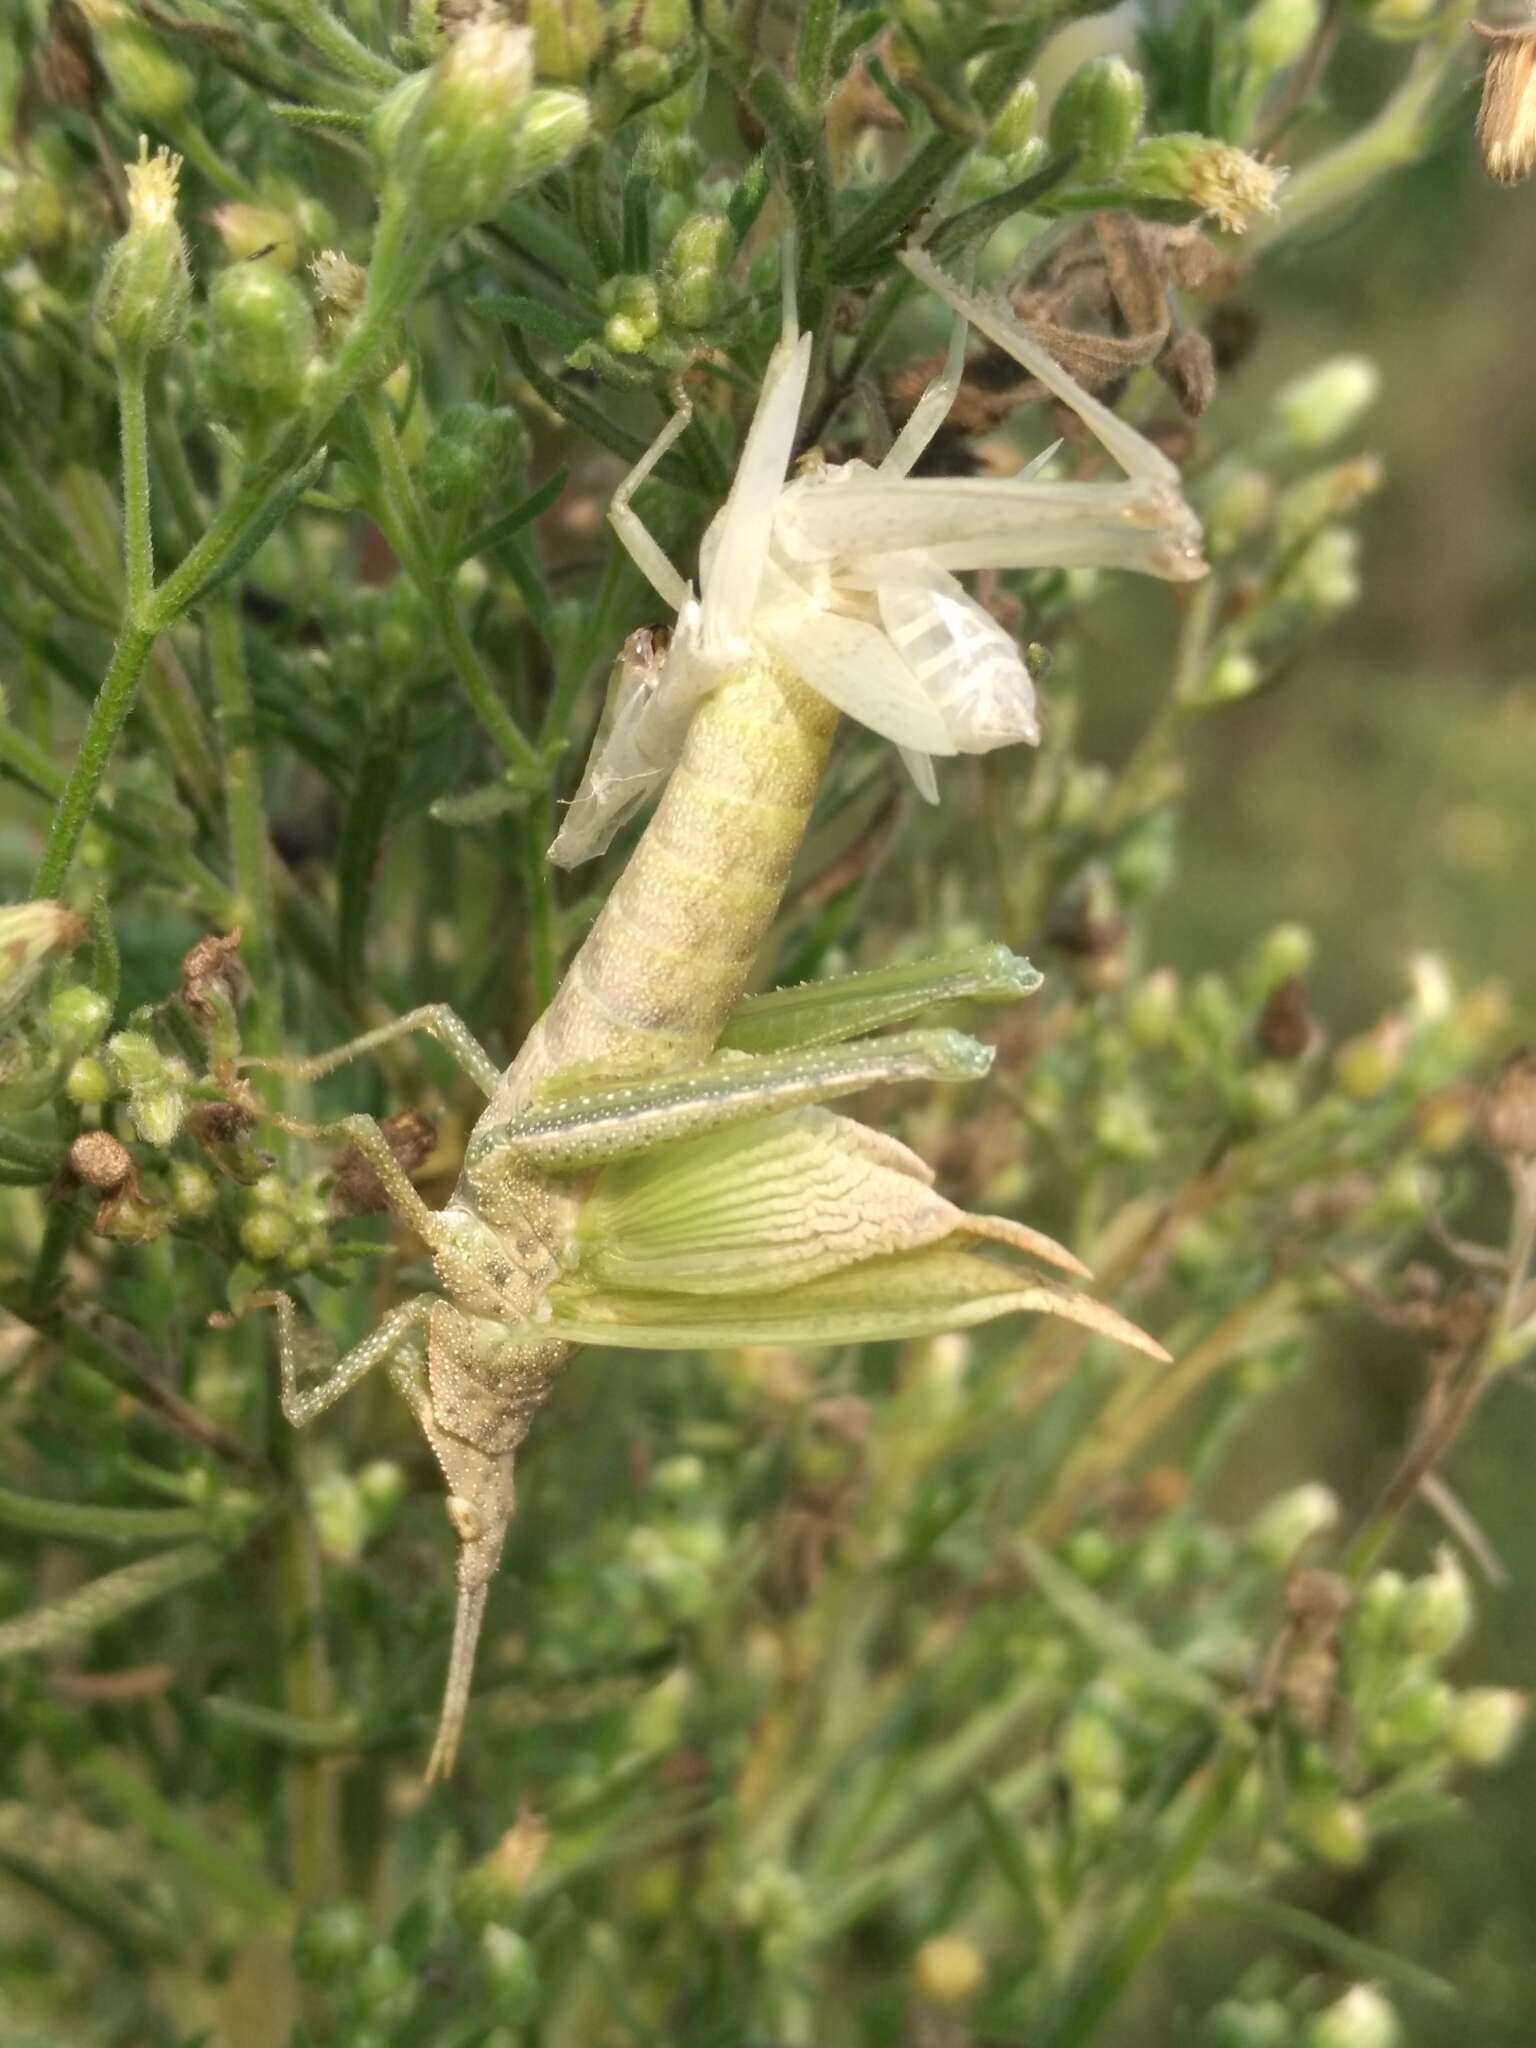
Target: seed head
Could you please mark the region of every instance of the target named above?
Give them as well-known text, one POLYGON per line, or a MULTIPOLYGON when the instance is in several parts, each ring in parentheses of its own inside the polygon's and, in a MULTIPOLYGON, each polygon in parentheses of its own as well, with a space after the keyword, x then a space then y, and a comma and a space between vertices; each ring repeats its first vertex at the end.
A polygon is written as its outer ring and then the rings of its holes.
POLYGON ((1536 26, 1492 27, 1474 21, 1471 28, 1489 44, 1476 132, 1486 168, 1496 182, 1514 185, 1527 177, 1536 163, 1536 26))
POLYGON ((130 230, 155 228, 175 223, 182 158, 162 146, 150 157, 146 137, 140 136, 138 160, 125 166, 127 184, 130 230))

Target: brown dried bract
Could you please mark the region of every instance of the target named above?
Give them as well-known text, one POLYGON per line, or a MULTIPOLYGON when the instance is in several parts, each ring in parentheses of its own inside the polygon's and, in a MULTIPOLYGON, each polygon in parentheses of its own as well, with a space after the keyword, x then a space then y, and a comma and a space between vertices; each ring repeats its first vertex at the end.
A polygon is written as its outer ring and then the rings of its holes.
POLYGON ((1489 44, 1476 135, 1488 174, 1498 182, 1511 185, 1527 178, 1536 162, 1536 24, 1494 27, 1473 21, 1471 29, 1489 44))
POLYGON ((181 964, 181 998, 186 1005, 203 1023, 212 1023, 215 1017, 214 994, 221 991, 232 1005, 238 1005, 248 991, 249 982, 238 958, 242 932, 237 928, 225 936, 210 934, 196 942, 185 955, 181 964))
MULTIPOLYGON (((331 1208, 340 1215, 355 1216, 383 1213, 389 1208, 388 1197, 372 1166, 356 1147, 347 1147, 337 1162, 331 1197, 331 1208)), ((413 1172, 428 1158, 436 1142, 436 1129, 430 1118, 410 1109, 384 1120, 379 1127, 397 1161, 408 1175, 413 1172)))
POLYGON ((1261 1009, 1255 1029, 1255 1043, 1268 1058, 1289 1062, 1300 1059, 1313 1042, 1315 1034, 1305 983, 1297 976, 1280 981, 1270 992, 1261 1009))
POLYGON ((1529 1048, 1520 1048, 1505 1061, 1484 1099, 1480 1121, 1483 1136, 1492 1147, 1507 1158, 1526 1160, 1536 1157, 1536 1053, 1529 1048))

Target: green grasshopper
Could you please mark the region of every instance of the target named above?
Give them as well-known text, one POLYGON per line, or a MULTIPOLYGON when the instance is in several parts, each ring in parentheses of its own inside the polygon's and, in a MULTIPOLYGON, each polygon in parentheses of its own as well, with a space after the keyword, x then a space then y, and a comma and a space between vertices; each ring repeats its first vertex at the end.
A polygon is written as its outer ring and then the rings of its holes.
POLYGON ((373 1165, 393 1210, 432 1250, 440 1291, 398 1305, 316 1385, 302 1385, 297 1309, 285 1293, 255 1297, 278 1312, 283 1413, 301 1426, 382 1364, 411 1405, 444 1473, 458 1549, 458 1599, 445 1696, 427 1777, 451 1770, 466 1713, 477 1637, 513 1507, 513 1455, 575 1344, 704 1349, 750 1343, 827 1344, 937 1334, 1017 1311, 1056 1314, 1162 1359, 1163 1350, 1104 1304, 973 1249, 981 1241, 1084 1275, 1072 1254, 1024 1224, 964 1213, 933 1190, 931 1172, 906 1147, 823 1106, 874 1084, 978 1079, 991 1051, 954 1030, 893 1028, 959 1000, 1019 998, 1039 985, 1033 968, 1000 948, 742 999, 807 824, 842 703, 923 757, 1033 736, 1033 698, 1017 650, 970 619, 953 567, 1062 561, 1133 567, 1176 579, 1200 573, 1197 526, 1162 455, 1078 387, 1001 306, 975 298, 914 254, 909 266, 1083 417, 1128 473, 1120 484, 917 480, 905 473, 944 418, 963 364, 963 331, 884 471, 826 469, 786 484, 809 357, 789 309, 730 493, 704 544, 697 601, 632 512, 633 492, 687 422, 674 418, 614 498, 614 528, 680 618, 667 659, 645 662, 598 748, 620 766, 583 784, 575 836, 590 851, 632 801, 631 778, 666 791, 550 1006, 504 1074, 445 1005, 426 1006, 287 1072, 313 1079, 407 1031, 431 1033, 487 1096, 448 1205, 429 1209, 370 1116, 351 1115, 307 1134, 354 1143, 373 1165), (932 614, 913 626, 913 590, 932 614))

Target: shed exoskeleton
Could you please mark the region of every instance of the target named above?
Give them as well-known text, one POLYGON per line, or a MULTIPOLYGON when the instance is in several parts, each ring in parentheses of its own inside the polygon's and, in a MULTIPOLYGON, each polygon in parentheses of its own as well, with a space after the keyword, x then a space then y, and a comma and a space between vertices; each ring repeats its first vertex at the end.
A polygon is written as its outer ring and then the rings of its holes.
POLYGON ((1057 1314, 1161 1359, 1162 1347, 1091 1296, 973 1248, 998 1245, 1081 1278, 1082 1264, 1049 1238, 1012 1219, 970 1216, 942 1197, 915 1153, 825 1106, 876 1083, 978 1079, 992 1057, 974 1038, 914 1023, 956 1003, 1017 1000, 1039 984, 1031 967, 999 946, 743 1000, 802 836, 841 709, 902 745, 927 788, 930 757, 1036 738, 1033 686, 1023 657, 952 575, 962 567, 1084 563, 1181 579, 1201 573, 1198 527, 1165 457, 1075 384, 1002 308, 962 290, 914 250, 907 266, 1074 409, 1127 471, 1123 482, 928 481, 907 474, 946 414, 964 362, 961 323, 946 365, 878 471, 853 463, 786 481, 809 366, 809 344, 788 315, 727 501, 704 543, 697 599, 634 515, 633 494, 688 421, 678 414, 615 496, 612 517, 623 542, 679 616, 669 651, 637 656, 553 853, 567 861, 599 849, 638 800, 661 787, 659 807, 546 1012, 504 1074, 449 1009, 431 1005, 288 1071, 312 1079, 408 1030, 437 1037, 486 1096, 453 1197, 437 1212, 423 1202, 371 1117, 300 1129, 357 1145, 375 1169, 394 1210, 431 1249, 441 1293, 402 1303, 316 1385, 303 1384, 296 1305, 281 1292, 255 1297, 278 1310, 284 1414, 304 1424, 381 1363, 409 1401, 444 1472, 459 1551, 459 1595, 447 1688, 428 1776, 451 1769, 467 1705, 476 1639, 513 1507, 513 1454, 575 1343, 670 1349, 761 1342, 828 1343, 935 1334, 1017 1311, 1057 1314))

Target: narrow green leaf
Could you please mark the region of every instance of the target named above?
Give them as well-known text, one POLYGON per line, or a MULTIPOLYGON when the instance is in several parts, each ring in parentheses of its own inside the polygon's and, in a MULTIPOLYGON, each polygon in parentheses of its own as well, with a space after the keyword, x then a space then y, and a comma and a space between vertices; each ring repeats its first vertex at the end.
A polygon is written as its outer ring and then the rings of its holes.
POLYGON ((46 1537, 124 1545, 171 1541, 203 1535, 206 1517, 193 1508, 124 1508, 46 1499, 0 1489, 0 1524, 46 1537))
POLYGON ((563 467, 506 513, 472 533, 456 550, 451 566, 455 567, 474 556, 493 551, 538 519, 558 501, 569 479, 569 470, 563 467))
POLYGON ((567 354, 601 331, 596 324, 586 324, 558 311, 544 302, 521 294, 499 293, 477 297, 470 302, 471 311, 484 318, 510 322, 521 332, 532 333, 567 354))
POLYGON ((155 620, 162 629, 203 601, 210 593, 235 576, 245 567, 286 516, 300 496, 317 482, 328 457, 328 449, 322 446, 264 501, 226 554, 182 597, 172 616, 155 620))
POLYGON ((1457 1993, 1454 1985, 1409 1959, 1350 1934, 1305 1909, 1226 1885, 1209 1884, 1195 1887, 1191 1896, 1204 1909, 1228 1912, 1336 1960, 1352 1974, 1366 1979, 1377 1978, 1393 1983, 1416 1996, 1442 2003, 1456 2002, 1457 1993))
POLYGON ((1010 1890, 1027 1910, 1032 1924, 1039 1923, 1039 1907, 1033 1878, 1019 1845, 1013 1828, 984 1785, 974 1781, 967 1791, 990 1856, 1010 1890))
POLYGON ((124 1567, 95 1580, 71 1594, 20 1614, 0 1624, 0 1659, 82 1641, 133 1611, 221 1568, 225 1555, 208 1543, 195 1542, 124 1567))
POLYGON ((1219 1690, 1205 1677, 1154 1647, 1142 1630, 1093 1593, 1077 1575, 1028 1537, 1019 1537, 1015 1548, 1040 1592, 1063 1619, 1108 1660, 1133 1668, 1151 1687, 1218 1718, 1225 1718, 1229 1707, 1219 1690))
POLYGON ((196 1877, 209 1883, 256 1919, 279 1924, 292 1912, 287 1896, 261 1873, 191 1819, 184 1805, 174 1806, 110 1751, 99 1750, 84 1758, 75 1768, 127 1818, 142 1827, 146 1834, 196 1877))

